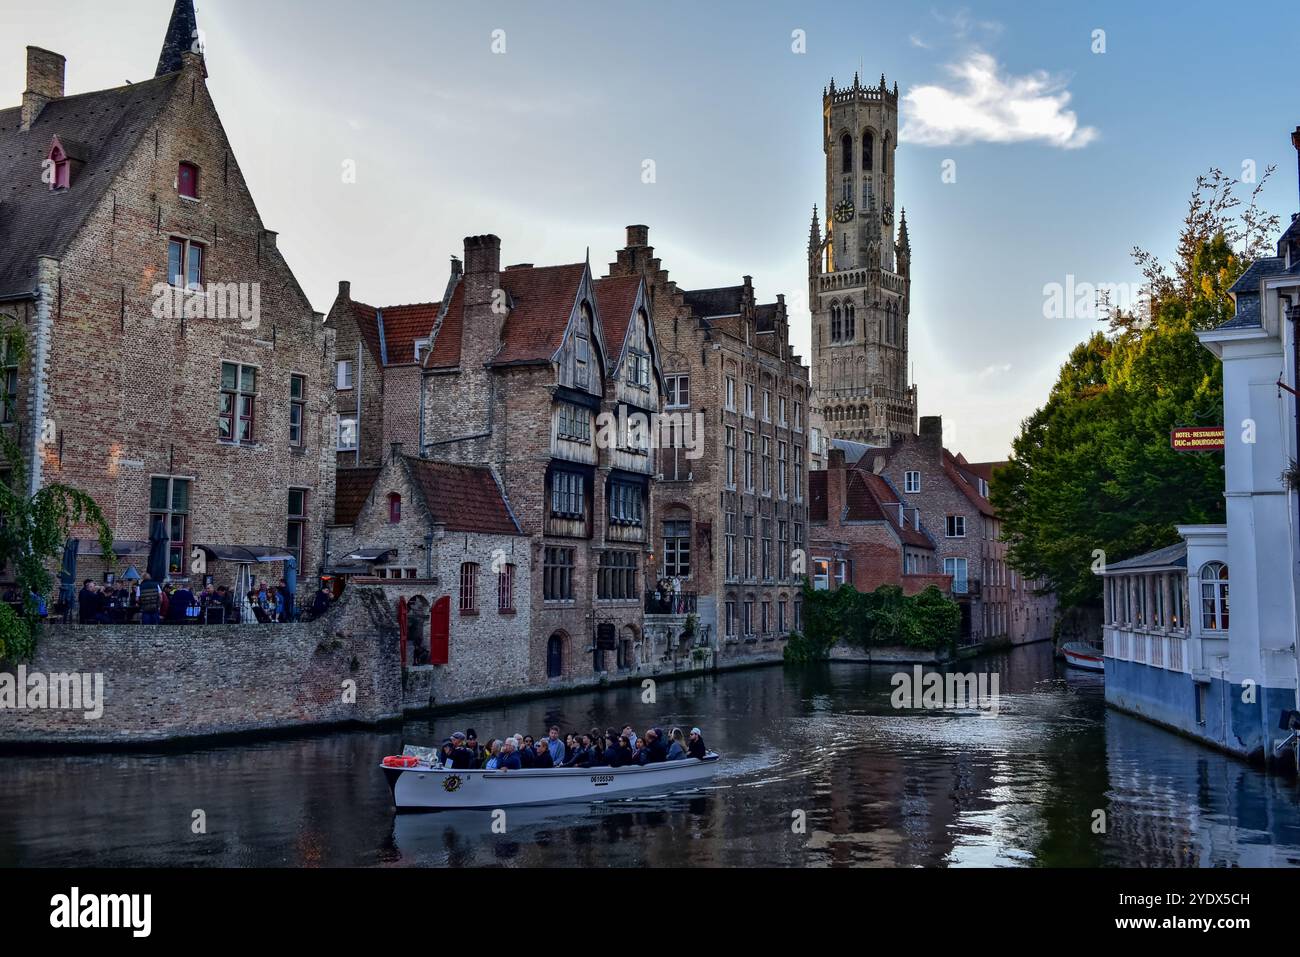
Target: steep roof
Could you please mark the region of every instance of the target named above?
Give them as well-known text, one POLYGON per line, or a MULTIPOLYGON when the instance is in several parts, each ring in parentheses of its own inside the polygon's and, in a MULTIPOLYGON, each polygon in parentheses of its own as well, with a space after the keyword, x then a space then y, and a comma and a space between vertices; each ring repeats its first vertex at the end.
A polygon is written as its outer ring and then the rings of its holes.
POLYGON ((511 297, 511 307, 502 331, 502 346, 493 360, 493 364, 549 362, 561 346, 586 268, 585 263, 554 266, 508 269, 500 273, 501 288, 511 297))
POLYGON ((441 323, 437 326, 435 338, 424 363, 425 368, 436 369, 454 369, 460 364, 465 284, 463 280, 456 284, 449 301, 441 323))
POLYGON ((338 468, 336 472, 336 485, 334 525, 353 525, 357 518, 381 470, 379 467, 357 467, 353 468, 338 468))
POLYGON ((351 304, 353 315, 368 349, 381 366, 408 364, 415 362, 414 345, 417 340, 427 338, 432 331, 442 303, 421 303, 395 306, 375 307, 354 300, 351 304))
POLYGON ((898 505, 903 504, 890 485, 881 477, 870 472, 850 470, 846 495, 849 520, 884 520, 891 526, 905 543, 913 546, 933 549, 933 543, 925 534, 900 519, 898 505))
MULTIPOLYGON (((598 312, 602 323, 606 343, 612 353, 617 350, 621 353, 642 280, 639 275, 622 277, 609 277, 595 280, 593 284, 597 301, 598 312)), ((612 354, 609 361, 612 368, 619 356, 612 354)))
POLYGON ((180 74, 174 73, 143 82, 49 101, 29 131, 21 131, 21 107, 0 110, 0 298, 19 296, 35 290, 37 255, 62 256, 80 228, 105 193, 146 130, 154 123, 173 91, 180 74), (76 172, 68 190, 52 191, 40 176, 41 168, 56 134, 64 145, 85 153, 85 165, 76 172))
POLYGON ((450 531, 518 535, 522 533, 490 468, 483 466, 456 464, 405 456, 405 463, 434 521, 443 525, 450 531))
POLYGON ((182 54, 193 49, 194 44, 199 35, 193 0, 175 0, 167 31, 165 35, 155 76, 178 72, 182 66, 182 54))
POLYGON ((943 449, 943 467, 950 480, 983 515, 994 517, 995 513, 989 501, 979 493, 977 485, 970 479, 969 464, 959 463, 949 450, 943 449))

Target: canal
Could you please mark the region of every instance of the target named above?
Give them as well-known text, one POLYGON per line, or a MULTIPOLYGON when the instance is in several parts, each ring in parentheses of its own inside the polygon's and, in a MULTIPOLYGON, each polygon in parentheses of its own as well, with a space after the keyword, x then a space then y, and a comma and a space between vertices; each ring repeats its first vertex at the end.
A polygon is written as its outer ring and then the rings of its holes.
POLYGON ((1263 772, 1105 707, 1098 678, 1063 673, 1044 644, 962 664, 966 671, 993 670, 999 675, 999 713, 898 711, 890 705, 892 668, 840 664, 798 671, 764 668, 658 684, 656 704, 644 704, 639 686, 438 716, 380 732, 350 731, 173 753, 2 757, 0 761, 0 866, 842 866, 1285 866, 1300 863, 1300 803, 1295 782, 1263 772), (407 743, 431 743, 469 725, 480 734, 537 733, 552 724, 580 730, 626 722, 636 727, 700 725, 709 744, 727 758, 712 790, 694 795, 615 804, 510 811, 504 834, 493 832, 490 811, 394 816, 378 761, 407 743))

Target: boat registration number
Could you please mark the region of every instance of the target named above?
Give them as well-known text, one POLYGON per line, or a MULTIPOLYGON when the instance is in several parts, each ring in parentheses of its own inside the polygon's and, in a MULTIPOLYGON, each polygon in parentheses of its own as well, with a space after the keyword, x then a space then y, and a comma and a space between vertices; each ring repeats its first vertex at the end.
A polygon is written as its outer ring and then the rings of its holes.
POLYGON ((614 776, 611 774, 603 774, 599 775, 593 775, 590 779, 592 785, 599 786, 609 785, 614 780, 614 776))

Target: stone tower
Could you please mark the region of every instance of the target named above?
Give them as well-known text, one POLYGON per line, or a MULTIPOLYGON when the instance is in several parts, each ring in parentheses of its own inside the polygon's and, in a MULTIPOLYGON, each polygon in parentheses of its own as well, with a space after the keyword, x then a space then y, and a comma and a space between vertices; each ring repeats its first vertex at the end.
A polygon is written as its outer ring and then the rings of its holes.
POLYGON ((808 252, 815 405, 827 437, 884 445, 894 436, 916 433, 916 389, 909 384, 908 350, 911 252, 904 215, 895 215, 895 153, 898 123, 898 88, 888 89, 883 74, 878 87, 865 87, 855 73, 852 87, 838 90, 833 81, 823 92, 823 137, 826 160, 825 232, 814 208, 808 252))

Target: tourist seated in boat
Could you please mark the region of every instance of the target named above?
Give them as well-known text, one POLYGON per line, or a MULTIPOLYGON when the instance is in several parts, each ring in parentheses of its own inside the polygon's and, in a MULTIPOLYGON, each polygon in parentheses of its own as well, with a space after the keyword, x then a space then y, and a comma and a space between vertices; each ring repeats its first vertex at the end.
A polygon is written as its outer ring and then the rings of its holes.
POLYGON ((440 746, 440 759, 443 765, 450 767, 451 763, 453 747, 451 739, 445 739, 440 746))
POLYGON ((534 748, 533 767, 537 769, 549 769, 555 767, 546 739, 542 739, 535 742, 534 748))
POLYGON ((485 759, 484 748, 478 741, 476 731, 472 728, 467 728, 465 745, 471 752, 473 756, 473 767, 480 767, 485 759))
POLYGON ((590 767, 593 759, 591 743, 591 737, 585 734, 576 739, 576 745, 565 759, 564 767, 572 767, 585 768, 590 767))
POLYGON ((689 757, 695 758, 703 760, 707 754, 707 749, 702 737, 702 733, 698 727, 691 729, 687 751, 689 757))
POLYGON ((497 758, 496 770, 520 770, 522 766, 520 756, 516 749, 516 741, 512 738, 508 738, 503 742, 500 753, 497 758))
POLYGON ((450 767, 458 770, 471 770, 477 766, 474 753, 466 745, 466 736, 464 732, 456 731, 451 738, 452 747, 450 755, 450 767))
POLYGON ((496 768, 496 759, 500 752, 501 743, 500 739, 494 739, 489 741, 483 752, 483 758, 481 766, 485 769, 491 770, 496 768))
POLYGON ((560 736, 560 729, 556 726, 551 726, 549 730, 546 742, 551 758, 552 766, 560 766, 564 760, 565 754, 565 745, 560 736))
POLYGON ((687 750, 683 734, 680 728, 673 728, 671 735, 671 743, 668 748, 665 761, 674 761, 684 759, 689 756, 687 750))

